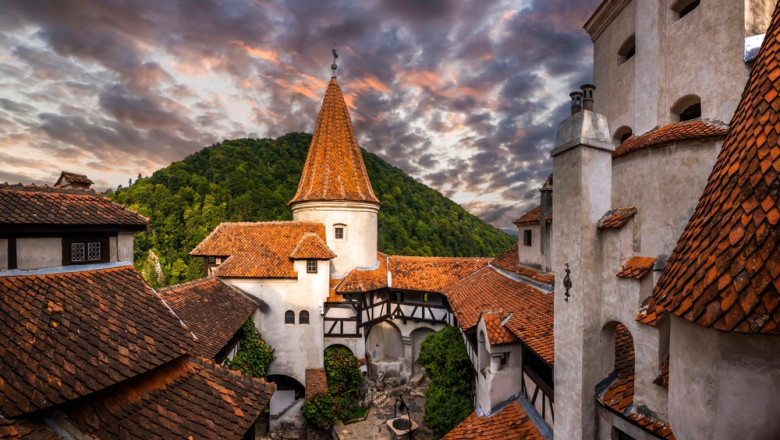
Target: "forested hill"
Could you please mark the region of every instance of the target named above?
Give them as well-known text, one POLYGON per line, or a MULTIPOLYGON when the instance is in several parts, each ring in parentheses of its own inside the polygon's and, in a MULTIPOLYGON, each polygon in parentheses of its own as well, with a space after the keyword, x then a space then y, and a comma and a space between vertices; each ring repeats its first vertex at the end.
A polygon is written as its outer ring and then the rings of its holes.
MULTIPOLYGON (((151 219, 148 232, 136 234, 135 265, 148 281, 155 286, 174 284, 202 277, 203 259, 189 257, 188 253, 220 223, 227 221, 258 221, 289 220, 293 217, 287 203, 295 193, 311 139, 311 134, 291 133, 276 139, 246 139, 230 140, 208 147, 156 172, 151 177, 140 178, 128 188, 119 188, 108 196, 151 219), (155 269, 158 258, 162 276, 155 269)), ((362 151, 373 189, 382 203, 378 218, 379 250, 389 254, 436 256, 493 256, 513 245, 515 238, 485 223, 439 193, 418 182, 373 154, 362 151)))

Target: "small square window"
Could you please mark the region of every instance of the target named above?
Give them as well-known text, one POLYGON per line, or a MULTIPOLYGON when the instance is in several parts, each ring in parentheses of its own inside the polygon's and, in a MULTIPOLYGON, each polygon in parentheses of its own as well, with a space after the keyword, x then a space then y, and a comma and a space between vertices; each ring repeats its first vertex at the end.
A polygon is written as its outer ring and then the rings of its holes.
POLYGON ((88 242, 87 245, 87 261, 97 261, 101 260, 101 242, 88 242))
POLYGON ((307 273, 317 273, 317 260, 307 260, 307 273))
POLYGON ((532 231, 528 229, 527 229, 523 231, 523 240, 524 246, 532 246, 532 231))
POLYGON ((344 228, 342 227, 336 227, 335 230, 335 238, 338 239, 343 239, 344 237, 344 228))
POLYGON ((71 261, 78 262, 85 261, 85 243, 71 243, 71 261))

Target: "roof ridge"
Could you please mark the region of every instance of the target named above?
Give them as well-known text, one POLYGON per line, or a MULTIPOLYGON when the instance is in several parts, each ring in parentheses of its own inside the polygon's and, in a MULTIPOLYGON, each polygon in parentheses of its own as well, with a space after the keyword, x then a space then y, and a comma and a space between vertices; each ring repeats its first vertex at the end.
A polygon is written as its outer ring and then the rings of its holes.
POLYGON ((207 281, 215 280, 221 282, 217 277, 203 277, 198 279, 185 282, 174 285, 163 287, 156 290, 159 292, 164 292, 176 288, 180 288, 187 287, 201 283, 207 281))

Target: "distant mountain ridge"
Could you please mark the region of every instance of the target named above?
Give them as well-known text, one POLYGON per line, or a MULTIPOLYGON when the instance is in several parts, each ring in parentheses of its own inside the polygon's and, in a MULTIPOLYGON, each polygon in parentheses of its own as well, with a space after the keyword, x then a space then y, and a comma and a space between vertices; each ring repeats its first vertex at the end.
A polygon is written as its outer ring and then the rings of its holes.
MULTIPOLYGON (((136 267, 154 287, 178 283, 202 277, 202 259, 189 257, 188 253, 221 222, 290 220, 292 215, 287 203, 295 194, 312 135, 304 133, 290 133, 275 139, 247 139, 227 140, 203 149, 144 178, 140 178, 128 188, 120 188, 106 195, 151 219, 148 231, 137 235, 135 242, 136 267)), ((378 218, 378 250, 390 254, 437 256, 494 256, 514 244, 515 238, 485 223, 436 191, 420 183, 375 155, 362 150, 363 158, 375 193, 382 203, 378 218)))

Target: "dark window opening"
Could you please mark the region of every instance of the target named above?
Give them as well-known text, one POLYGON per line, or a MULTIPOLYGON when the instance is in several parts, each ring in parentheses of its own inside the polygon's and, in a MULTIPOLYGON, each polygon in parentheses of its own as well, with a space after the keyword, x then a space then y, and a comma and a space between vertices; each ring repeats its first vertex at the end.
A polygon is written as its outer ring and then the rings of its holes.
POLYGON ((17 238, 13 237, 8 239, 8 270, 17 269, 17 246, 16 239, 17 238))
POLYGON ((696 103, 689 106, 683 110, 680 114, 680 121, 682 122, 702 117, 701 116, 701 103, 696 103))
POLYGON ((343 239, 344 237, 344 228, 342 227, 336 227, 335 230, 335 238, 338 239, 343 239))
POLYGON ((293 311, 289 310, 285 312, 285 324, 295 324, 295 314, 293 311))
POLYGON ((209 256, 208 259, 208 264, 212 265, 216 264, 216 257, 212 256, 209 256))
POLYGON ((527 229, 523 231, 523 240, 524 246, 532 246, 532 231, 528 229, 527 229))
POLYGON ((622 45, 618 52, 619 58, 619 62, 621 64, 630 59, 634 56, 636 52, 635 43, 635 35, 631 35, 622 45))
POLYGON ((508 352, 504 352, 499 355, 500 364, 499 369, 502 370, 506 369, 508 366, 509 353, 508 352))
POLYGON ((551 389, 553 389, 554 379, 554 373, 552 368, 539 356, 528 348, 524 348, 523 353, 523 359, 524 367, 532 371, 551 389))
POLYGON ((309 312, 307 311, 301 311, 299 314, 299 324, 309 324, 309 312))
POLYGON ((679 0, 672 6, 672 10, 678 14, 678 20, 688 14, 699 6, 701 0, 679 0))
POLYGON ((621 144, 630 138, 633 134, 631 127, 623 126, 616 131, 613 137, 613 142, 617 145, 621 144))
POLYGON ((307 273, 317 273, 317 260, 307 260, 307 273))
POLYGON ((613 426, 612 428, 611 435, 611 440, 635 440, 634 438, 621 430, 613 426))

